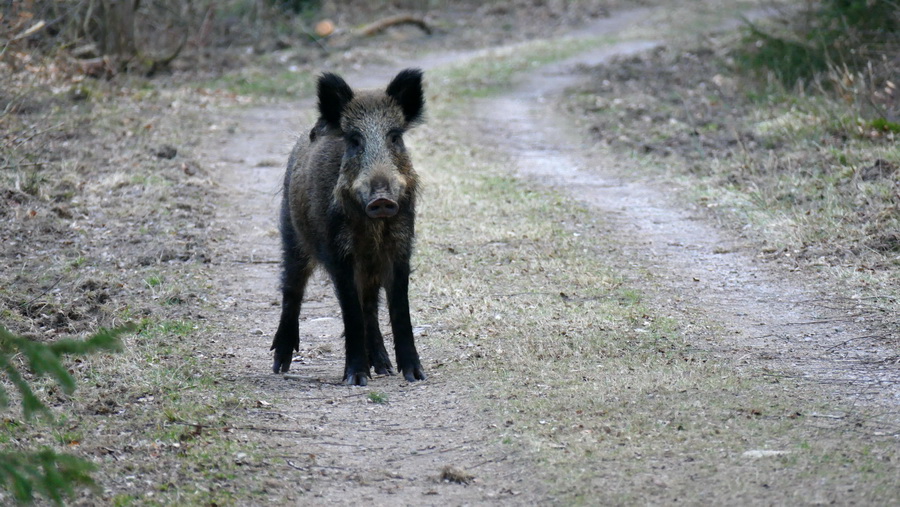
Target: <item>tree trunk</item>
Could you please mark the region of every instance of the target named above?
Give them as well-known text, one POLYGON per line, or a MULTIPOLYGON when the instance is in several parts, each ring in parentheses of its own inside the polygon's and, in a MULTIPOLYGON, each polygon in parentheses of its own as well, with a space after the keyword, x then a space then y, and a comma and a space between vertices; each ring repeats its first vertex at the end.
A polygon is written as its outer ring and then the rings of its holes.
POLYGON ((137 55, 137 47, 135 39, 135 13, 137 5, 137 0, 102 0, 101 37, 101 49, 104 55, 114 56, 125 63, 137 55))

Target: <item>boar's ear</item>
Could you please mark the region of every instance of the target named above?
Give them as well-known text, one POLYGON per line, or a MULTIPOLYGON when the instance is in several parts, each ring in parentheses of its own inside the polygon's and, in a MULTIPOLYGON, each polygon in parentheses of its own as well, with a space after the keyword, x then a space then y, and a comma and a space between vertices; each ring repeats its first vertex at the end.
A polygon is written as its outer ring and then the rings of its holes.
POLYGON ((347 83, 338 75, 331 73, 326 73, 319 77, 317 90, 318 98, 318 105, 321 116, 329 127, 340 130, 340 123, 341 115, 345 107, 353 98, 353 92, 347 83))
POLYGON ((422 71, 419 69, 407 69, 400 72, 387 87, 386 94, 394 99, 401 107, 403 111, 405 119, 408 125, 413 125, 423 120, 424 106, 425 101, 422 86, 422 71))

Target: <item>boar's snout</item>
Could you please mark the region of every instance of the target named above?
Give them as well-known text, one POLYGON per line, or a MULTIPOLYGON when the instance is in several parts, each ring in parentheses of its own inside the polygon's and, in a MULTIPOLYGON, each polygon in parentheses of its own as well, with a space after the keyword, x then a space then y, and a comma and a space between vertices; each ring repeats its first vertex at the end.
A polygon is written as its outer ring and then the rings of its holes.
POLYGON ((366 207, 366 214, 371 218, 389 218, 395 216, 399 210, 399 204, 395 201, 384 197, 371 200, 366 207))
POLYGON ((401 209, 398 202, 402 196, 406 186, 404 179, 396 170, 382 168, 381 172, 371 175, 367 178, 363 177, 358 180, 362 188, 359 194, 359 201, 365 204, 365 213, 369 218, 378 219, 395 217, 401 209))

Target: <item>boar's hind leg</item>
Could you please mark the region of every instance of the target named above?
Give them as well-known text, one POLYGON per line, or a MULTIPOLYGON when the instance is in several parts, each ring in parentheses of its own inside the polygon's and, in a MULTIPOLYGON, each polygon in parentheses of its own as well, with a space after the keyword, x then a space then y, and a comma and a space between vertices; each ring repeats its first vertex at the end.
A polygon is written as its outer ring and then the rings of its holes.
POLYGON ((378 302, 380 286, 377 283, 361 289, 362 294, 363 310, 365 322, 365 331, 369 363, 374 369, 376 374, 383 375, 394 375, 395 373, 384 345, 383 337, 380 331, 378 319, 378 302))
POLYGON ((299 317, 301 305, 306 285, 314 267, 314 263, 304 254, 298 250, 294 233, 291 228, 286 231, 282 231, 284 245, 282 283, 282 310, 279 324, 270 350, 274 350, 273 373, 287 372, 291 365, 293 350, 299 350, 299 317))
POLYGON ((396 262, 394 268, 392 277, 386 288, 388 299, 390 317, 394 338, 397 366, 407 381, 425 380, 426 376, 423 371, 415 345, 409 312, 408 289, 410 267, 408 262, 396 262))

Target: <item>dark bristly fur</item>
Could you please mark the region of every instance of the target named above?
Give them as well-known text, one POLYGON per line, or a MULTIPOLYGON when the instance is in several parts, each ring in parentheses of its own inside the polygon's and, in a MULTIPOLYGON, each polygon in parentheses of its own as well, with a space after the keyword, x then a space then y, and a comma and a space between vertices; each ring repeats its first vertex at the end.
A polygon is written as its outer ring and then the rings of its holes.
POLYGON ((273 372, 288 372, 293 352, 299 349, 299 312, 306 284, 316 265, 321 264, 330 274, 342 312, 346 342, 345 383, 365 386, 372 366, 378 374, 394 374, 378 323, 379 292, 382 286, 386 292, 398 368, 409 382, 425 378, 415 346, 409 312, 408 287, 414 238, 415 204, 418 180, 401 138, 406 131, 422 121, 424 110, 421 70, 408 68, 397 75, 384 91, 354 92, 339 75, 325 73, 318 80, 319 119, 308 135, 300 138, 292 151, 284 180, 284 192, 281 210, 281 231, 283 247, 282 315, 271 347, 274 351, 273 372))

